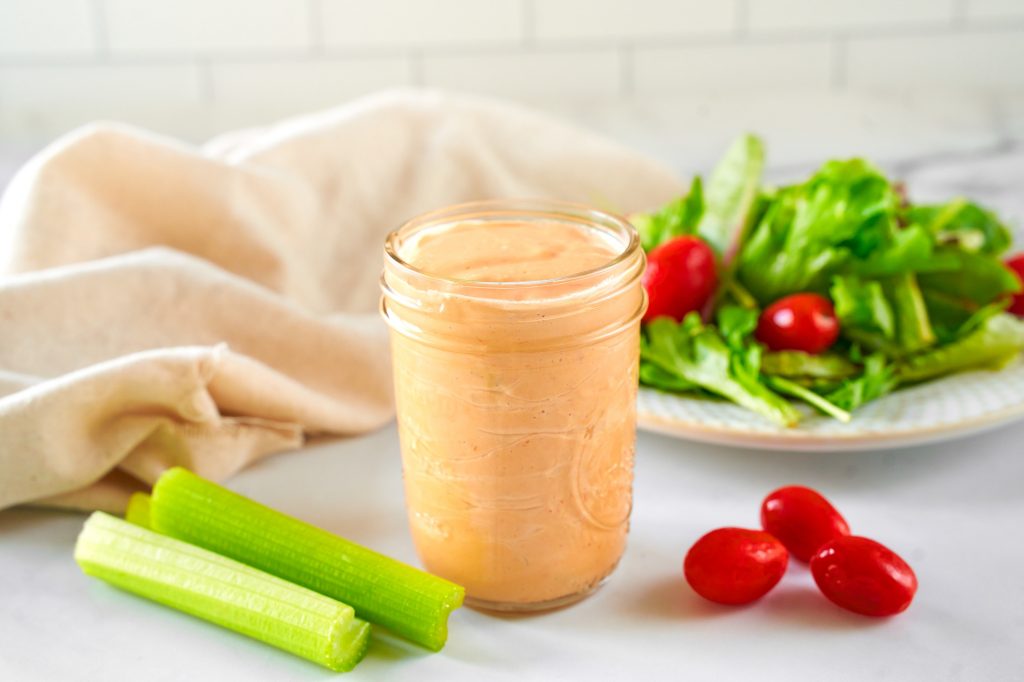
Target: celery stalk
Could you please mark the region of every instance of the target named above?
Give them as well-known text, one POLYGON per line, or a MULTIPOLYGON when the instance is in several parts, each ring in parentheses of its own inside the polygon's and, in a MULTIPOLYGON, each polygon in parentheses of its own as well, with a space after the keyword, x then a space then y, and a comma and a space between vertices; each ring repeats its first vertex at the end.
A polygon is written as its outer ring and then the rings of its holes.
POLYGON ((152 493, 151 520, 154 530, 187 541, 352 605, 358 616, 434 651, 440 651, 447 638, 447 619, 452 610, 461 606, 465 594, 462 587, 382 555, 316 527, 257 503, 183 469, 175 468, 163 473, 152 493))
POLYGON ((149 494, 141 492, 131 494, 125 516, 125 520, 130 523, 134 524, 143 528, 150 528, 150 524, 149 520, 151 499, 149 494))
POLYGON ((369 640, 369 624, 357 618, 351 607, 330 598, 190 544, 158 534, 102 512, 95 512, 88 518, 76 544, 74 557, 84 572, 125 590, 262 641, 337 671, 350 671, 365 654, 369 640))

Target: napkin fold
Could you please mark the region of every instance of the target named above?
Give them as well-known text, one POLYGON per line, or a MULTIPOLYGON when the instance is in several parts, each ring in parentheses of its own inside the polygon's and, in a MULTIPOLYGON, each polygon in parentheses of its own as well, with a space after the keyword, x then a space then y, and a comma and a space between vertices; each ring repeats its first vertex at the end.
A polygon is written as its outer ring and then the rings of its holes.
POLYGON ((684 191, 680 180, 659 164, 606 140, 511 104, 427 91, 395 91, 372 96, 326 112, 223 136, 199 148, 119 124, 93 124, 61 138, 28 162, 13 179, 0 202, 0 508, 26 503, 121 511, 132 491, 147 488, 166 467, 182 465, 219 480, 266 455, 298 447, 309 434, 354 435, 382 426, 393 414, 386 329, 377 313, 381 246, 386 233, 416 214, 453 203, 486 198, 545 197, 585 203, 624 213, 655 206, 684 191))

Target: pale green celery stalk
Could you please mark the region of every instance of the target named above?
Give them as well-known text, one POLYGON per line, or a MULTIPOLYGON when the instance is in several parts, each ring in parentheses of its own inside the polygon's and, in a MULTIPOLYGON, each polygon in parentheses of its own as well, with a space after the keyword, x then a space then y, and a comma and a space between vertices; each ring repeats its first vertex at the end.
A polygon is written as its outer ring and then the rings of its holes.
POLYGON ((149 494, 141 492, 131 494, 124 519, 128 522, 144 528, 149 528, 150 507, 151 499, 149 494))
POLYGON ((175 468, 164 473, 153 488, 151 518, 154 530, 209 549, 354 606, 358 616, 434 651, 441 650, 447 638, 447 620, 450 612, 462 605, 465 593, 462 587, 382 555, 321 529, 257 503, 183 469, 175 468))
POLYGON ((779 392, 792 397, 800 399, 823 412, 845 423, 851 422, 852 417, 851 413, 837 406, 813 391, 799 384, 779 376, 767 376, 766 379, 769 386, 779 392))
POLYGON ((369 624, 357 618, 351 607, 333 599, 193 545, 148 530, 101 512, 95 512, 86 522, 75 546, 75 559, 85 573, 128 591, 248 636, 338 671, 349 671, 364 657, 369 641, 369 624))

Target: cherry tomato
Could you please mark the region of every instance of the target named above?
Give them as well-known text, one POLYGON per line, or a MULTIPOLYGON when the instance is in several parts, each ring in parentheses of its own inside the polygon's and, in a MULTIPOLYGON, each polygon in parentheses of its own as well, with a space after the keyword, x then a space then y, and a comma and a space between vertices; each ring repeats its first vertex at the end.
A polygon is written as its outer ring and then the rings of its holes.
POLYGON ((863 615, 880 617, 893 615, 901 612, 909 606, 917 589, 917 579, 912 569, 901 557, 877 542, 860 536, 841 536, 830 541, 820 548, 810 561, 810 568, 815 581, 825 596, 840 607, 863 615))
POLYGON ((711 531, 699 539, 687 553, 683 566, 685 578, 695 592, 707 599, 721 604, 736 605, 751 602, 763 596, 779 582, 785 572, 788 561, 788 554, 784 546, 776 538, 763 531, 729 527, 711 531))
MULTIPOLYGON (((1006 264, 1013 271, 1024 284, 1024 253, 1011 257, 1006 264)), ((1024 292, 1013 295, 1008 311, 1020 317, 1024 317, 1024 292)))
POLYGON ((647 256, 647 265, 642 280, 648 296, 649 304, 642 321, 646 322, 661 316, 667 316, 679 321, 689 312, 702 309, 714 292, 717 285, 717 273, 714 253, 704 241, 695 236, 680 236, 663 243, 649 252, 647 256))
POLYGON ((826 298, 814 293, 800 293, 784 297, 771 304, 761 314, 755 334, 757 339, 773 351, 788 350, 797 350, 812 354, 821 353, 833 345, 839 335, 839 324, 832 305, 826 298))
POLYGON ((770 493, 763 502, 761 508, 761 523, 764 530, 780 540, 793 557, 803 562, 808 562, 818 549, 828 541, 840 536, 849 535, 850 531, 846 521, 824 496, 810 488, 799 486, 787 486, 770 493))

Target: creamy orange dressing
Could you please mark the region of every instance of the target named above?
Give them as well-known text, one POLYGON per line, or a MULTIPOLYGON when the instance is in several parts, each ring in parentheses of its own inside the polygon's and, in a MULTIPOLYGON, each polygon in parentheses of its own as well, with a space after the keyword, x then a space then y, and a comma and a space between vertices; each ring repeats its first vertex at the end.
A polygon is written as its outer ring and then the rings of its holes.
POLYGON ((594 589, 613 569, 623 552, 631 504, 638 332, 644 300, 638 277, 644 262, 638 248, 615 261, 629 246, 624 235, 570 221, 456 221, 422 230, 400 243, 396 254, 420 274, 389 264, 385 271, 385 314, 391 324, 396 394, 410 526, 418 552, 429 570, 465 586, 471 603, 493 608, 535 608, 570 601, 594 589))
POLYGON ((402 248, 402 258, 424 272, 445 278, 481 282, 521 282, 553 279, 592 270, 609 262, 622 247, 600 231, 576 224, 552 222, 469 222, 450 225, 428 232, 410 241, 402 248))

